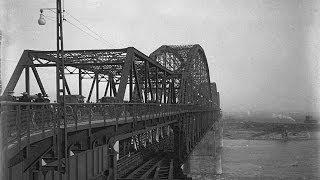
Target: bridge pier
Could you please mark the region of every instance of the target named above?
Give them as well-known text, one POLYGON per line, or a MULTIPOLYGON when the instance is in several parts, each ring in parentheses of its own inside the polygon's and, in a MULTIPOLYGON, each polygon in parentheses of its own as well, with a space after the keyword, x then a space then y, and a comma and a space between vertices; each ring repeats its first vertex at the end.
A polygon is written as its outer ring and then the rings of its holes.
MULTIPOLYGON (((183 162, 182 168, 184 173, 190 177, 192 177, 192 175, 198 175, 204 172, 201 170, 205 170, 205 173, 209 171, 217 175, 222 174, 221 150, 222 146, 221 142, 222 138, 222 122, 221 117, 214 122, 214 123, 210 129, 204 136, 197 146, 195 147, 194 152, 192 152, 188 158, 183 162), (198 159, 204 158, 203 161, 207 161, 204 165, 202 164, 196 163, 200 160, 198 159)), ((216 116, 214 117, 218 117, 220 116, 216 116)))

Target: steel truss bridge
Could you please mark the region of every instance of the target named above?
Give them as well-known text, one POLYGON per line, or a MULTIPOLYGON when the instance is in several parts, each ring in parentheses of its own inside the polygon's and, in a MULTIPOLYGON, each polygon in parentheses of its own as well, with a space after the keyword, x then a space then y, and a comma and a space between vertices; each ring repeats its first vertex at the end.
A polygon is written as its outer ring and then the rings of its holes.
MULTIPOLYGON (((65 65, 64 73, 75 76, 77 86, 77 92, 72 92, 71 83, 64 79, 66 90, 65 108, 61 108, 60 103, 11 102, 5 101, 1 102, 2 136, 2 154, 5 159, 5 164, 2 170, 4 174, 3 179, 14 180, 51 180, 62 179, 66 180, 117 179, 185 179, 180 167, 205 134, 220 119, 219 94, 214 83, 210 82, 209 71, 206 56, 200 45, 163 45, 148 56, 132 47, 121 49, 79 50, 64 51, 65 65), (83 95, 83 79, 88 79, 92 81, 89 94, 85 94, 86 98, 85 102, 74 102, 67 99, 73 95, 83 95), (105 94, 99 94, 101 86, 105 87, 105 94), (95 90, 95 103, 92 97, 95 90), (102 101, 106 96, 109 101, 102 101)), ((23 72, 25 73, 24 77, 25 91, 30 94, 30 75, 32 71, 40 91, 45 96, 49 87, 44 88, 38 68, 55 67, 58 59, 55 51, 41 51, 25 50, 22 55, 4 91, 3 96, 7 96, 9 92, 14 90, 23 72)))

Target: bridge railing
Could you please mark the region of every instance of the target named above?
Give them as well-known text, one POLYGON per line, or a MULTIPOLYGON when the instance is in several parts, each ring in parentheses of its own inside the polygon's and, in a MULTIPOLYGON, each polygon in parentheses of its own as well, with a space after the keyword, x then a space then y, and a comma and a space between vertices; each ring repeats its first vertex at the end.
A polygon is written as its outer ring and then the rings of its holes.
POLYGON ((4 140, 3 144, 10 146, 17 144, 19 146, 21 145, 21 141, 24 141, 24 143, 30 143, 30 137, 33 135, 40 134, 44 136, 46 132, 54 130, 58 123, 57 118, 57 114, 59 106, 57 103, 33 103, 11 102, 1 102, 1 120, 4 140))
MULTIPOLYGON (((177 113, 196 111, 200 111, 208 109, 200 106, 180 104, 132 103, 67 103, 65 107, 67 128, 75 128, 76 131, 81 126, 87 125, 91 127, 92 124, 100 123, 99 125, 110 123, 124 123, 130 121, 136 121, 149 118, 153 118, 161 116, 171 115, 177 113)), ((3 131, 5 139, 2 143, 8 146, 16 144, 20 146, 22 141, 26 144, 30 144, 30 138, 36 135, 40 135, 40 137, 46 137, 47 134, 53 134, 57 128, 64 128, 64 121, 62 117, 61 105, 56 103, 33 103, 11 102, 1 102, 1 115, 3 131)))
POLYGON ((92 122, 102 122, 106 123, 111 122, 125 122, 130 120, 137 119, 153 118, 157 116, 161 116, 168 115, 173 113, 177 113, 190 110, 191 108, 188 109, 189 105, 165 104, 154 104, 132 103, 97 103, 79 104, 73 103, 75 104, 67 104, 66 108, 66 112, 69 126, 70 125, 78 126, 80 124, 84 124, 92 122))

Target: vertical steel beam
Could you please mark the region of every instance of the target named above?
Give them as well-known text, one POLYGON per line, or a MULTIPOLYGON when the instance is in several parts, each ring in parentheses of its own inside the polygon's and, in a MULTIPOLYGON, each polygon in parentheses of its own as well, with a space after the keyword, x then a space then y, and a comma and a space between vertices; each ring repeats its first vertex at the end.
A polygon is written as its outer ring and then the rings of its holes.
POLYGON ((146 59, 144 62, 145 67, 144 70, 145 74, 144 72, 144 102, 147 103, 148 99, 147 88, 148 74, 147 69, 148 71, 147 66, 148 63, 146 59))
POLYGON ((25 67, 25 90, 30 96, 30 77, 29 66, 25 67))
POLYGON ((105 89, 104 95, 106 98, 108 89, 110 83, 109 79, 108 81, 105 89))
MULTIPOLYGON (((63 25, 62 27, 63 21, 63 16, 61 0, 56 0, 56 21, 57 27, 56 25, 57 31, 56 30, 57 36, 57 49, 56 68, 56 85, 57 91, 56 89, 57 96, 57 100, 59 103, 62 99, 58 97, 62 95, 63 95, 63 98, 65 94, 65 81, 66 83, 64 76, 64 57, 63 38, 63 25), (62 80, 62 87, 60 87, 60 80, 62 80)), ((63 100, 62 102, 64 102, 64 99, 63 100)))
POLYGON ((166 81, 166 72, 164 71, 163 83, 162 87, 163 85, 162 90, 163 88, 164 98, 164 103, 168 103, 166 101, 166 93, 167 95, 166 90, 166 84, 167 86, 166 81))
POLYGON ((129 100, 131 103, 133 96, 133 70, 132 65, 133 65, 131 61, 130 75, 129 84, 130 82, 129 87, 129 100))
MULTIPOLYGON (((113 93, 114 97, 117 97, 116 82, 115 84, 114 77, 110 78, 112 79, 112 86, 111 86, 113 93)), ((120 99, 120 101, 121 101, 121 100, 120 99)))
POLYGON ((167 102, 172 103, 173 101, 173 90, 172 92, 173 88, 172 86, 173 84, 173 80, 171 76, 169 86, 169 101, 167 102))
POLYGON ((148 72, 147 76, 149 88, 150 93, 151 97, 151 99, 154 103, 154 96, 152 88, 152 84, 150 76, 151 76, 151 73, 149 65, 150 67, 150 65, 151 64, 147 63, 147 72, 148 72))
POLYGON ((125 61, 121 74, 120 82, 118 90, 119 91, 115 94, 114 95, 117 99, 119 102, 124 100, 124 97, 126 89, 128 82, 128 78, 130 71, 132 67, 132 63, 134 55, 134 49, 131 47, 130 46, 127 50, 127 53, 125 61))
POLYGON ((158 76, 159 78, 158 74, 159 72, 158 71, 158 67, 156 67, 156 100, 157 104, 159 100, 158 93, 158 87, 159 89, 158 84, 158 76))
MULTIPOLYGON (((65 86, 66 82, 64 74, 64 58, 63 37, 63 12, 61 0, 56 0, 56 13, 57 47, 56 69, 56 96, 57 102, 61 104, 61 108, 62 112, 60 113, 62 116, 64 127, 64 135, 63 139, 65 143, 66 142, 67 142, 67 128, 65 102, 65 86), (62 80, 62 87, 60 87, 60 80, 62 80), (62 98, 59 97, 62 95, 62 98)), ((59 179, 62 180, 63 177, 62 172, 62 161, 63 155, 65 158, 65 174, 68 180, 69 178, 68 174, 70 173, 68 172, 69 166, 69 161, 67 149, 67 143, 64 146, 62 143, 63 130, 59 130, 59 134, 58 135, 62 139, 58 138, 58 165, 59 179), (61 154, 62 151, 64 155, 61 154)))
POLYGON ((168 98, 167 103, 170 103, 171 105, 172 101, 172 79, 170 78, 169 77, 169 81, 168 86, 169 84, 168 93, 168 98))
POLYGON ((82 95, 82 69, 80 68, 77 70, 79 71, 78 78, 78 83, 79 91, 79 95, 82 95))
POLYGON ((96 79, 97 78, 93 78, 92 84, 90 90, 89 95, 87 101, 87 103, 90 102, 91 97, 94 86, 96 79))
POLYGON ((173 95, 172 99, 173 97, 173 102, 171 103, 177 103, 177 97, 176 99, 177 95, 177 92, 175 86, 175 78, 173 78, 173 83, 172 81, 173 86, 172 84, 173 88, 173 95))
POLYGON ((42 94, 44 95, 42 96, 46 96, 47 95, 44 88, 39 75, 35 67, 33 66, 31 66, 31 68, 36 79, 38 85, 42 94))
POLYGON ((110 74, 109 76, 108 79, 109 77, 110 87, 109 96, 112 97, 112 90, 113 82, 113 78, 110 74))
POLYGON ((171 102, 169 103, 175 103, 175 92, 174 81, 174 77, 172 77, 171 80, 171 102))
POLYGON ((142 92, 140 86, 140 81, 138 75, 137 69, 135 64, 133 61, 133 70, 135 78, 135 88, 138 92, 138 96, 141 102, 142 98, 142 92))
POLYGON ((180 87, 179 94, 179 101, 181 104, 185 104, 186 94, 185 95, 186 86, 185 88, 186 84, 186 76, 184 72, 181 77, 180 87))
MULTIPOLYGON (((163 75, 162 78, 161 82, 159 82, 161 86, 160 90, 159 88, 158 88, 160 91, 159 95, 160 93, 160 97, 158 97, 159 99, 159 103, 162 103, 163 95, 163 86, 164 88, 163 81, 163 77, 164 79, 163 75)), ((159 74, 159 71, 158 72, 159 74)), ((164 73, 163 74, 164 76, 164 73)))
POLYGON ((99 80, 98 73, 95 73, 96 85, 96 102, 98 102, 99 98, 99 80))

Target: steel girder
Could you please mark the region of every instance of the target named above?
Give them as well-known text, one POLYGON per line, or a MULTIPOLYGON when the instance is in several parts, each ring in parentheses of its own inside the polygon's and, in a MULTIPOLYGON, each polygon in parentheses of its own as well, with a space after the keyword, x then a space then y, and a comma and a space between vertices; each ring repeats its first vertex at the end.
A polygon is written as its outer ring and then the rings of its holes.
MULTIPOLYGON (((107 88, 110 88, 110 96, 115 97, 118 102, 123 102, 125 95, 127 86, 129 86, 129 101, 134 102, 150 102, 173 103, 177 102, 175 93, 177 92, 172 85, 180 76, 144 54, 132 47, 121 49, 89 50, 72 50, 64 52, 65 64, 65 74, 78 74, 79 87, 76 93, 72 92, 65 79, 67 94, 77 94, 82 95, 82 79, 93 79, 91 88, 87 101, 89 103, 94 86, 96 86, 96 99, 100 99, 98 92, 100 82, 107 82, 107 88)), ((26 86, 26 92, 30 93, 29 67, 33 71, 42 94, 46 95, 45 89, 37 72, 37 68, 43 68, 56 66, 57 55, 55 51, 41 51, 25 50, 22 55, 10 80, 3 94, 5 94, 14 89, 24 69, 26 76, 25 82, 26 86)))
POLYGON ((197 45, 183 45, 185 46, 177 45, 164 45, 157 49, 157 50, 150 54, 150 57, 164 66, 178 74, 182 75, 180 82, 179 95, 180 103, 187 104, 197 104, 208 105, 213 103, 212 96, 210 84, 210 79, 208 66, 206 57, 204 51, 200 45, 196 44, 197 45))
MULTIPOLYGON (((106 93, 110 87, 110 96, 115 97, 118 102, 121 102, 128 96, 130 102, 152 102, 171 103, 194 104, 202 104, 204 105, 213 103, 211 90, 209 71, 206 57, 204 52, 200 45, 193 45, 179 46, 172 45, 168 46, 162 46, 152 53, 149 57, 132 47, 121 49, 81 50, 73 50, 65 51, 65 74, 78 74, 79 87, 76 93, 72 92, 65 79, 67 93, 83 95, 82 90, 82 79, 93 79, 92 85, 86 102, 90 102, 94 86, 96 86, 96 99, 99 100, 99 84, 103 82, 107 82, 106 93), (129 88, 129 95, 125 95, 128 90, 129 88)), ((45 89, 37 72, 37 68, 44 67, 52 67, 56 65, 56 51, 41 51, 25 50, 22 55, 14 72, 3 94, 13 91, 24 69, 27 76, 25 76, 26 92, 30 93, 29 67, 33 71, 42 94, 46 95, 45 89)))

